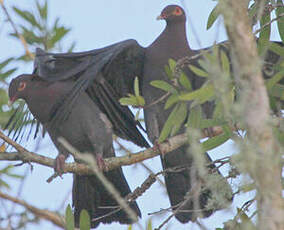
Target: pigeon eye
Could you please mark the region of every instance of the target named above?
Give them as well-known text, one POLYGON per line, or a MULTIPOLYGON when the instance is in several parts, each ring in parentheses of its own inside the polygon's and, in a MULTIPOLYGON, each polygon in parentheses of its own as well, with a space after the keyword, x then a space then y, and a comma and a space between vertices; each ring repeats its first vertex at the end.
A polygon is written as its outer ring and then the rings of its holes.
POLYGON ((20 82, 18 89, 18 91, 21 91, 25 89, 26 85, 26 83, 24 82, 20 82))
POLYGON ((182 15, 182 10, 178 7, 176 7, 174 13, 174 14, 178 16, 182 15))

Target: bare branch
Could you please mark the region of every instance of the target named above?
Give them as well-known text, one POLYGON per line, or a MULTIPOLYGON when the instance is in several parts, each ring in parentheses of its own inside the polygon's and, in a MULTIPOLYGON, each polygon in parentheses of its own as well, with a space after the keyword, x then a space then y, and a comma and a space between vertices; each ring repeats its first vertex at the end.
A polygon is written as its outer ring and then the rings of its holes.
POLYGON ((20 205, 24 207, 35 215, 39 217, 47 220, 51 222, 55 225, 59 227, 63 228, 65 227, 65 223, 64 218, 60 216, 56 213, 48 210, 45 210, 37 208, 36 207, 29 204, 23 200, 13 197, 0 191, 0 197, 4 199, 8 200, 12 202, 20 205))

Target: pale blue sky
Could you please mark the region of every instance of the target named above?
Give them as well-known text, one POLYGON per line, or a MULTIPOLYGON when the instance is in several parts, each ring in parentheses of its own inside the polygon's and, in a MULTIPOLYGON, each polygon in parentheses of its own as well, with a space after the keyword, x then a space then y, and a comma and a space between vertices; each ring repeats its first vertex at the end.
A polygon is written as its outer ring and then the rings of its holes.
MULTIPOLYGON (((72 41, 76 41, 76 51, 83 51, 102 47, 123 40, 131 38, 135 39, 143 46, 148 46, 161 32, 165 26, 164 21, 156 21, 156 18, 165 6, 171 4, 179 4, 184 3, 189 14, 188 17, 190 22, 187 27, 188 31, 187 33, 190 46, 194 49, 198 49, 212 45, 216 41, 224 41, 226 37, 221 20, 213 26, 212 30, 206 31, 206 24, 208 15, 214 6, 216 2, 209 0, 166 1, 164 0, 146 0, 142 1, 128 0, 117 0, 95 1, 91 0, 79 1, 71 0, 67 1, 49 0, 50 10, 50 18, 54 19, 56 15, 59 16, 63 24, 73 29, 64 41, 68 48, 72 41)), ((47 208, 51 210, 58 209, 61 204, 63 199, 68 195, 70 202, 70 193, 72 181, 72 175, 64 175, 63 180, 59 179, 54 180, 50 185, 45 182, 52 172, 52 169, 40 166, 34 164, 34 170, 28 177, 23 190, 21 197, 30 203, 42 208, 47 208)), ((157 182, 154 186, 138 199, 138 203, 142 211, 143 219, 139 222, 143 225, 149 217, 147 214, 170 206, 164 189, 157 182)), ((18 55, 22 53, 23 48, 19 41, 14 39, 7 39, 6 32, 11 31, 10 24, 4 24, 2 20, 0 23, 0 46, 1 52, 0 61, 14 55, 18 55)), ((209 230, 217 227, 221 227, 223 222, 231 217, 236 211, 236 206, 240 206, 251 194, 235 197, 233 208, 226 211, 219 211, 210 218, 202 220, 209 230)), ((140 166, 123 167, 128 181, 133 190, 143 182, 147 175, 144 169, 140 166)), ((210 153, 214 159, 236 152, 231 141, 210 153)), ((11 12, 10 6, 15 5, 23 9, 31 8, 33 5, 33 0, 10 0, 6 1, 8 9, 11 12)), ((43 146, 38 152, 42 154, 49 154, 50 157, 55 157, 57 152, 47 137, 43 142, 43 146)), ((173 219, 169 225, 169 229, 200 229, 194 224, 190 223, 186 225, 182 225, 173 219)), ((156 172, 161 171, 160 158, 156 158, 144 162, 156 172)), ((19 65, 19 69, 18 73, 29 73, 33 70, 31 65, 19 65)), ((127 226, 113 225, 100 225, 99 229, 127 229, 127 226)), ((154 227, 156 227, 170 214, 169 213, 153 219, 154 227)), ((41 229, 55 229, 54 226, 46 222, 42 222, 41 229)), ((25 145, 29 150, 33 150, 35 141, 31 141, 25 145)), ((12 194, 16 194, 18 184, 16 182, 12 182, 13 186, 12 194)), ((280 39, 274 29, 273 35, 273 39, 280 39)), ((23 171, 28 166, 23 166, 17 171, 23 171)), ((38 229, 38 226, 31 226, 27 229, 38 229)), ((133 152, 138 151, 138 148, 132 146, 133 152)))

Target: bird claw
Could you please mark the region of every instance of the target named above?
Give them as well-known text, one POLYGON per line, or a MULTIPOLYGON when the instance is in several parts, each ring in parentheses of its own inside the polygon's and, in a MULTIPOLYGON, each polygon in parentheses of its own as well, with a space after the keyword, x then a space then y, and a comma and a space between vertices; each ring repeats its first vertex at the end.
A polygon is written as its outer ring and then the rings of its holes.
POLYGON ((99 169, 102 171, 108 170, 107 169, 107 167, 104 160, 102 156, 102 154, 97 154, 96 157, 97 164, 99 169))
POLYGON ((58 174, 61 178, 64 171, 64 167, 66 158, 65 155, 61 154, 60 154, 56 157, 55 162, 55 164, 54 169, 57 174, 58 172, 58 174))

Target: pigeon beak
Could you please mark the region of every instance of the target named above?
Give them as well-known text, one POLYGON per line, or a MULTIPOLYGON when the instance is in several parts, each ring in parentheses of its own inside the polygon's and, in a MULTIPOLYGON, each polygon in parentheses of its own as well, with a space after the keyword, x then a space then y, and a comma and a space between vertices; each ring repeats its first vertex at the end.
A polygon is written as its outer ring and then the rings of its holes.
POLYGON ((11 98, 8 102, 8 106, 11 107, 15 101, 16 99, 16 97, 11 98))
POLYGON ((166 19, 161 15, 160 15, 155 19, 157 20, 161 20, 166 19))

